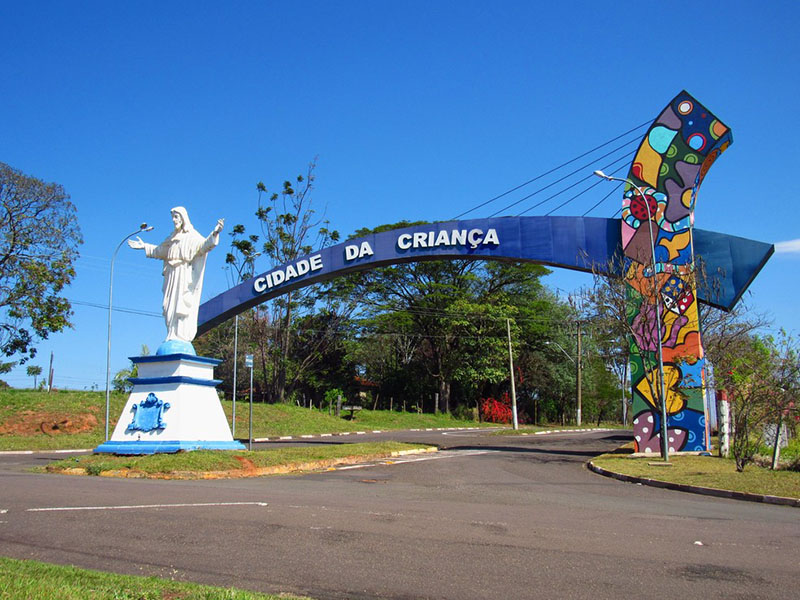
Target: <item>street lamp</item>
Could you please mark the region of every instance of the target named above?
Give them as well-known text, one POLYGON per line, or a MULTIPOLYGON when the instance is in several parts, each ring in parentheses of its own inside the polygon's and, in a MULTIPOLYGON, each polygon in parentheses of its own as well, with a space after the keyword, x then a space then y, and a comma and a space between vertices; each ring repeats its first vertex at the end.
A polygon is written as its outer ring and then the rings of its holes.
POLYGON ((108 315, 107 352, 106 395, 105 420, 105 441, 109 441, 109 423, 110 401, 110 368, 111 346, 112 311, 113 281, 114 263, 117 253, 124 242, 135 235, 144 232, 148 232, 153 230, 153 226, 148 226, 147 223, 142 223, 137 230, 126 236, 119 244, 116 248, 112 256, 110 269, 108 315))
MULTIPOLYGON (((232 435, 235 439, 236 431, 236 406, 237 388, 238 356, 238 330, 239 317, 238 313, 235 317, 234 346, 234 354, 233 387, 232 410, 232 435)), ((243 277, 242 272, 245 267, 249 264, 252 271, 255 258, 256 260, 262 253, 249 254, 242 266, 237 267, 234 263, 233 265, 237 272, 238 276, 238 283, 242 282, 247 277, 252 277, 252 272, 243 277)))
POLYGON ((581 367, 581 356, 579 351, 577 355, 577 360, 572 358, 562 346, 556 342, 552 341, 544 341, 545 345, 554 345, 561 350, 564 355, 576 366, 576 424, 581 427, 582 421, 582 404, 581 381, 582 368, 581 367))
POLYGON ((660 309, 659 292, 657 282, 657 275, 655 249, 652 227, 652 216, 649 203, 642 189, 631 180, 627 178, 620 178, 607 175, 602 170, 595 170, 594 175, 609 181, 616 181, 628 184, 637 191, 645 206, 648 217, 648 230, 650 238, 650 244, 652 264, 652 274, 655 308, 656 317, 659 367, 658 397, 661 404, 661 417, 662 457, 664 461, 668 463, 667 413, 666 400, 664 390, 664 373, 662 339, 662 331, 660 309))

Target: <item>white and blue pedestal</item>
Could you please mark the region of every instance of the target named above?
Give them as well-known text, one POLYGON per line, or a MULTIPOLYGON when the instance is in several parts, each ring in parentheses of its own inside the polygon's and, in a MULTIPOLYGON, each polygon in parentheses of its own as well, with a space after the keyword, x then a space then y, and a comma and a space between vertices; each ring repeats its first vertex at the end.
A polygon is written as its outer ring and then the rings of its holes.
POLYGON ((162 354, 160 349, 156 356, 131 357, 131 361, 138 366, 138 377, 130 379, 133 389, 110 440, 95 448, 94 452, 135 455, 207 449, 222 450, 246 449, 244 445, 234 440, 215 388, 222 381, 213 379, 213 370, 220 360, 183 353, 162 354))

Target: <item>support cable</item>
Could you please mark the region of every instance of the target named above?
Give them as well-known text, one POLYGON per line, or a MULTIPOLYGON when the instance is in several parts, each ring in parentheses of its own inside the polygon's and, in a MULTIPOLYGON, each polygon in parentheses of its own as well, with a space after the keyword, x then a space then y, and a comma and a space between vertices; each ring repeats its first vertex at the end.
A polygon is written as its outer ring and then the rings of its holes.
POLYGON ((653 120, 649 120, 599 145, 594 148, 539 175, 500 194, 473 207, 457 215, 449 220, 455 220, 476 210, 483 207, 520 189, 567 166, 572 163, 585 157, 600 149, 650 124, 653 120))
MULTIPOLYGON (((576 169, 545 186, 521 198, 490 215, 490 218, 502 213, 524 201, 564 181, 578 173, 583 172, 588 169, 599 161, 612 155, 632 144, 640 142, 638 138, 624 143, 607 153, 589 162, 584 164, 576 169)), ((585 178, 588 179, 590 175, 585 178)), ((631 154, 625 156, 633 155, 631 154)))
MULTIPOLYGON (((517 215, 518 216, 525 214, 562 194, 580 184, 593 178, 593 174, 590 174, 573 183, 533 205, 517 215)), ((628 161, 636 152, 631 152, 620 157, 608 164, 605 168, 609 169, 621 161, 628 161)), ((569 201, 579 196, 584 192, 581 192, 569 201)))
MULTIPOLYGON (((545 214, 545 216, 549 216, 554 212, 565 206, 597 186, 598 184, 602 184, 604 180, 599 180, 562 203, 545 214)), ((613 174, 615 174, 629 166, 624 164, 610 172, 613 174)), ((578 183, 585 181, 592 178, 591 174, 578 183)), ((613 164, 627 158, 625 156, 611 164, 613 164)), ((600 170, 607 171, 611 165, 600 170)))

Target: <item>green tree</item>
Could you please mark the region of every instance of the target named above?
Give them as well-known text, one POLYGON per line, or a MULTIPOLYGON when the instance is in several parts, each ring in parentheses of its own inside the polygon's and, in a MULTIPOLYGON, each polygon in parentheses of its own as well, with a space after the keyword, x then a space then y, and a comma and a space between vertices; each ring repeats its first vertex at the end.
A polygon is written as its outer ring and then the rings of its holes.
MULTIPOLYGON (((318 215, 313 205, 314 175, 316 165, 313 161, 309 165, 305 176, 299 174, 293 182, 285 180, 279 192, 269 193, 262 181, 257 184, 258 198, 258 208, 256 214, 262 233, 262 253, 273 267, 293 261, 339 240, 338 232, 329 228, 329 221, 318 215)), ((262 333, 272 333, 269 337, 258 337, 262 341, 269 341, 268 345, 262 345, 261 350, 263 372, 268 378, 268 393, 273 400, 280 402, 285 400, 292 342, 291 327, 293 319, 311 312, 319 301, 318 288, 314 287, 287 293, 272 301, 269 307, 259 307, 262 333)))
MULTIPOLYGON (((453 386, 476 396, 485 386, 508 380, 507 360, 506 319, 516 316, 517 311, 508 300, 512 293, 522 288, 540 288, 539 278, 550 271, 538 265, 461 260, 415 262, 370 270, 352 276, 372 318, 382 314, 392 314, 408 325, 408 331, 418 339, 416 354, 430 378, 435 380, 439 401, 434 410, 450 411, 453 386)), ((352 237, 359 237, 419 223, 402 222, 358 231, 352 237)))
POLYGON ((0 352, 8 357, 19 356, 21 364, 36 354, 35 341, 70 326, 71 304, 60 293, 75 277, 74 263, 78 256, 78 247, 83 241, 77 219, 76 210, 62 186, 28 176, 4 163, 0 163, 0 352))
POLYGON ((321 402, 326 391, 333 388, 346 390, 351 393, 355 380, 355 368, 350 349, 353 337, 352 322, 345 314, 323 310, 316 313, 306 315, 296 320, 293 326, 294 341, 290 352, 289 389, 298 391, 316 402, 321 402))
POLYGON ((714 378, 717 388, 725 391, 731 404, 733 431, 732 450, 737 470, 741 472, 754 458, 763 441, 765 424, 779 423, 784 416, 796 417, 797 409, 794 400, 800 392, 800 350, 797 339, 783 332, 778 339, 768 336, 753 335, 735 338, 718 355, 714 373, 714 378))
MULTIPOLYGON (((131 378, 136 378, 138 375, 138 365, 131 363, 129 367, 119 370, 115 375, 112 381, 112 386, 115 391, 120 392, 128 393, 132 390, 133 384, 128 380, 131 378)), ((150 353, 148 345, 143 344, 141 347, 141 356, 148 356, 150 353)))
POLYGON ((37 387, 37 380, 38 376, 42 374, 42 369, 40 366, 30 365, 26 368, 26 374, 34 378, 34 389, 38 388, 37 387))
POLYGON ((357 341, 351 344, 351 356, 361 376, 379 385, 379 393, 385 407, 402 405, 403 400, 406 400, 406 407, 415 406, 425 397, 431 397, 435 390, 429 383, 429 378, 421 362, 421 338, 414 330, 414 326, 407 312, 383 312, 359 319, 359 335, 357 341))

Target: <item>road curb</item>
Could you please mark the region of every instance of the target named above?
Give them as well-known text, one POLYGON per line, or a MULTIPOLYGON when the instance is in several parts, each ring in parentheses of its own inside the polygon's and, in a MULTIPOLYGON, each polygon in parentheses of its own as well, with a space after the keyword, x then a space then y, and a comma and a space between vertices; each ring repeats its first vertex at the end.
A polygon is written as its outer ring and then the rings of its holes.
MULTIPOLYGON (((342 436, 356 435, 392 433, 406 431, 410 432, 433 431, 471 431, 489 429, 485 427, 450 427, 448 428, 418 428, 395 430, 381 430, 338 432, 265 437, 252 439, 254 443, 281 441, 291 441, 342 436)), ((0 456, 7 455, 28 455, 44 453, 59 454, 93 452, 93 449, 60 449, 56 450, 18 450, 0 451, 0 456)), ((535 432, 526 432, 519 435, 544 435, 561 433, 614 431, 614 429, 602 428, 585 428, 581 429, 547 430, 535 432)), ((245 438, 235 438, 243 443, 249 441, 245 438)))
MULTIPOLYGON (((353 431, 345 432, 338 432, 282 436, 277 436, 257 438, 252 439, 254 443, 268 442, 273 441, 282 441, 305 440, 307 439, 357 435, 393 433, 407 431, 413 432, 428 431, 457 431, 476 430, 487 429, 480 427, 453 427, 449 428, 436 428, 414 429, 386 430, 353 431)), ((244 438, 236 438, 240 441, 247 442, 248 440, 244 438)))
POLYGON ((586 465, 588 469, 598 474, 625 482, 636 483, 649 486, 723 498, 800 508, 800 499, 786 497, 766 495, 689 485, 627 475, 611 471, 595 465, 592 461, 588 461, 586 465))
MULTIPOLYGON (((304 440, 316 438, 356 435, 364 435, 368 433, 379 434, 390 433, 404 431, 457 431, 476 430, 487 429, 480 427, 453 427, 447 428, 408 429, 398 430, 377 430, 323 433, 319 434, 308 434, 266 437, 253 439, 254 443, 274 441, 287 441, 304 440)), ((93 452, 93 449, 68 449, 48 450, 16 450, 0 451, 0 456, 7 455, 29 455, 42 453, 59 454, 93 452)), ((247 442, 247 438, 237 438, 237 441, 247 442)))
POLYGON ((531 435, 544 435, 560 433, 588 432, 602 432, 615 431, 615 429, 607 428, 578 428, 576 429, 570 429, 548 430, 544 430, 535 432, 531 435))
POLYGON ((58 449, 56 450, 18 450, 0 451, 0 456, 7 455, 7 456, 16 455, 50 454, 84 453, 93 451, 93 449, 58 449))

